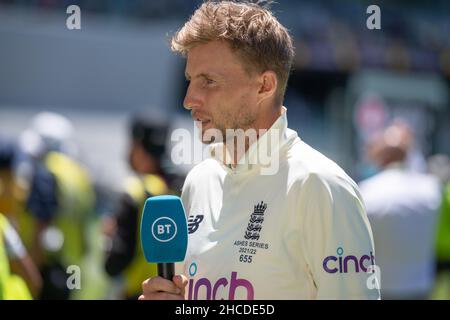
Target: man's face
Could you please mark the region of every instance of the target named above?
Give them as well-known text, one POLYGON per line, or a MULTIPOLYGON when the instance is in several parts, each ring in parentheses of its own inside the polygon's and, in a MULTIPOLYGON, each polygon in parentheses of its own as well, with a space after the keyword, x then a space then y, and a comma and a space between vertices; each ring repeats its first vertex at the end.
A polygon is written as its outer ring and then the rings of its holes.
POLYGON ((191 110, 192 119, 202 126, 202 143, 211 143, 215 141, 204 136, 207 129, 218 129, 222 134, 222 139, 226 138, 225 129, 241 129, 245 130, 252 127, 258 116, 257 97, 259 86, 256 73, 253 77, 247 73, 239 57, 229 46, 225 41, 214 41, 204 44, 200 44, 189 50, 187 55, 186 76, 190 83, 184 101, 184 108, 191 110))
POLYGON ((140 174, 150 174, 156 172, 156 167, 155 158, 148 154, 139 142, 133 140, 130 147, 128 156, 129 164, 134 171, 140 174))

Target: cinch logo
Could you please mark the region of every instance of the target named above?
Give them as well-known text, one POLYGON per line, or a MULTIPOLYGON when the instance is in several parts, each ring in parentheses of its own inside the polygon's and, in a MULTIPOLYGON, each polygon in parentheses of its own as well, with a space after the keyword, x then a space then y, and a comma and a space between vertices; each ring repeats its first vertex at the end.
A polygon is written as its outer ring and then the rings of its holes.
POLYGON ((343 248, 339 247, 337 250, 337 256, 330 256, 326 257, 323 261, 323 269, 328 273, 334 274, 335 273, 349 273, 349 265, 353 266, 350 272, 353 271, 359 274, 360 270, 367 273, 369 266, 375 266, 375 258, 371 251, 369 255, 364 255, 359 258, 355 256, 351 255, 347 256, 343 256, 344 252, 343 248), (366 261, 370 261, 370 264, 366 265, 365 264, 366 261))
MULTIPOLYGON (((247 300, 254 300, 254 289, 252 284, 247 279, 238 279, 237 272, 231 272, 231 277, 228 279, 224 277, 219 279, 213 284, 208 278, 201 278, 195 281, 194 279, 190 279, 188 283, 188 300, 198 300, 199 291, 203 289, 206 294, 206 300, 215 300, 219 299, 224 300, 224 299, 233 300, 235 299, 236 291, 237 289, 241 290, 245 289, 247 292, 247 300), (228 293, 228 297, 217 298, 217 296, 219 291, 228 293)), ((189 267, 189 274, 192 278, 197 273, 198 269, 197 265, 194 261, 189 267)))

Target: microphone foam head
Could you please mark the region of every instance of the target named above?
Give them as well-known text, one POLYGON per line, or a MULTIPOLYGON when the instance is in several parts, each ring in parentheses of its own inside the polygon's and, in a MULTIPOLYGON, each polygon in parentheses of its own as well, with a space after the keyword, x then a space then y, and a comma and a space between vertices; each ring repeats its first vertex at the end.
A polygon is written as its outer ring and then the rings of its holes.
POLYGON ((165 195, 147 198, 142 212, 141 227, 141 243, 146 260, 152 263, 172 263, 184 260, 186 254, 188 234, 185 211, 181 200, 178 196, 165 195))

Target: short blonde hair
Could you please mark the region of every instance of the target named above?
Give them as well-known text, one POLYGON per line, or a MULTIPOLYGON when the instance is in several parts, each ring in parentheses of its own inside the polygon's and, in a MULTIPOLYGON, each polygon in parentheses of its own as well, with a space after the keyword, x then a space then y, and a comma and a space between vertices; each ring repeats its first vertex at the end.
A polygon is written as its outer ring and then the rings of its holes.
POLYGON ((171 47, 173 51, 186 55, 189 50, 197 45, 217 40, 224 40, 230 44, 231 48, 237 52, 242 60, 244 67, 249 74, 256 72, 272 71, 276 73, 278 82, 276 93, 276 103, 282 103, 286 88, 294 56, 293 42, 287 30, 274 16, 269 10, 255 3, 247 2, 219 1, 207 1, 199 7, 185 24, 172 38, 171 47))

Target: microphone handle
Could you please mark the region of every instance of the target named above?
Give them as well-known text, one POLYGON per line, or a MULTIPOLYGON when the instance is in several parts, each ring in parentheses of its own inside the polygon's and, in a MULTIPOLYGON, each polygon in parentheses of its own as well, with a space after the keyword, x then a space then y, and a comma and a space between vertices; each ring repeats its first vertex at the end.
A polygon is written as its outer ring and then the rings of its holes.
POLYGON ((175 274, 175 268, 174 263, 158 263, 157 265, 158 271, 158 275, 168 280, 172 281, 172 279, 175 274))

